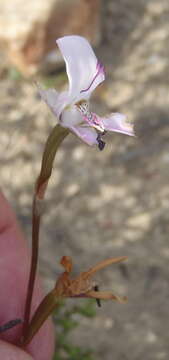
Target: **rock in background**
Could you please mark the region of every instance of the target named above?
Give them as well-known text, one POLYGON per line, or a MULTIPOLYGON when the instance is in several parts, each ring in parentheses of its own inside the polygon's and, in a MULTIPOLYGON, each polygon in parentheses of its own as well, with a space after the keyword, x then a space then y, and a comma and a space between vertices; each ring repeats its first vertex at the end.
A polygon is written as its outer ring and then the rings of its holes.
POLYGON ((41 68, 52 68, 62 61, 59 52, 57 52, 55 42, 56 38, 66 35, 74 34, 78 34, 88 38, 93 45, 99 44, 100 34, 100 0, 36 0, 32 0, 24 2, 23 0, 13 0, 9 3, 4 1, 0 3, 0 48, 3 53, 7 54, 8 60, 16 66, 20 71, 26 75, 32 74, 36 72, 41 68))

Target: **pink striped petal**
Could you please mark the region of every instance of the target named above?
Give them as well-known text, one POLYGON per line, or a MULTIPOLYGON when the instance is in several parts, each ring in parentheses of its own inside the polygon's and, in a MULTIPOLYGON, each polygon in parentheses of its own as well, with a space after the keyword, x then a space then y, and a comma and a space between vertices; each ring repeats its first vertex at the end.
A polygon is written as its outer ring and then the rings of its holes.
POLYGON ((112 131, 122 133, 131 136, 135 136, 133 126, 126 121, 126 116, 122 114, 118 113, 113 113, 108 116, 109 117, 101 118, 100 117, 101 122, 103 125, 104 129, 108 131, 112 131))
POLYGON ((99 64, 97 59, 88 41, 84 38, 76 35, 77 36, 66 36, 61 38, 56 41, 59 48, 63 56, 66 63, 66 68, 69 81, 69 103, 75 103, 80 100, 84 99, 88 99, 91 93, 105 78, 103 66, 99 64))

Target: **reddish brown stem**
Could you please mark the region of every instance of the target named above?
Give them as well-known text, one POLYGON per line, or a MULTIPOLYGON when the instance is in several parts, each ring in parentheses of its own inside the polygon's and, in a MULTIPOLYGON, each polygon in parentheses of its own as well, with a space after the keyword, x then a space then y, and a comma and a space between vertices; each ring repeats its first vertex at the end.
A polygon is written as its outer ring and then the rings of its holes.
POLYGON ((34 196, 32 215, 33 213, 32 220, 32 245, 33 243, 31 262, 30 274, 29 278, 27 295, 25 307, 24 321, 23 326, 23 336, 25 336, 26 330, 28 326, 30 317, 31 305, 34 287, 35 280, 36 276, 36 272, 38 261, 39 240, 40 219, 40 215, 38 213, 37 215, 36 206, 36 199, 34 196))
POLYGON ((23 338, 27 332, 29 325, 32 299, 35 281, 38 261, 39 243, 39 235, 41 214, 38 208, 38 201, 43 200, 48 183, 50 177, 52 172, 53 164, 56 153, 60 145, 64 139, 69 133, 69 130, 61 127, 60 125, 56 125, 49 136, 46 143, 45 148, 43 155, 40 174, 37 181, 36 185, 34 198, 33 202, 32 217, 32 252, 30 272, 26 300, 24 317, 23 332, 23 338))

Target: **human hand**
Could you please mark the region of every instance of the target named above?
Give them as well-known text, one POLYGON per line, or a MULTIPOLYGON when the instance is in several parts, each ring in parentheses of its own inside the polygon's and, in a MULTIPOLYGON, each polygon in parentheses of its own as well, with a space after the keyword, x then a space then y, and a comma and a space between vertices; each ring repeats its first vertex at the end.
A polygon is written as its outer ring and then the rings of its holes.
MULTIPOLYGON (((1 192, 0 195, 0 290, 0 325, 17 318, 23 319, 25 301, 30 263, 30 254, 23 235, 16 221, 15 216, 8 203, 1 192)), ((7 360, 11 359, 14 360, 51 360, 54 348, 54 333, 51 321, 47 320, 25 351, 14 345, 18 340, 22 333, 22 325, 18 325, 0 334, 0 359, 7 360)), ((35 286, 35 290, 33 298, 32 313, 43 298, 38 280, 35 286)))

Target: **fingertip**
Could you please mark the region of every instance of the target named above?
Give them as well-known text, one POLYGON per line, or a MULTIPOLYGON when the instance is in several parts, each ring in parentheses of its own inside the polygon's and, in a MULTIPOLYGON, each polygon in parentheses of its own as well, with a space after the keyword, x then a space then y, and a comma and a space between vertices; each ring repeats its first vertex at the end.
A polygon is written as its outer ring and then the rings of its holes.
MULTIPOLYGON (((6 290, 1 292, 0 301, 0 319, 2 324, 12 319, 19 318, 23 319, 23 314, 25 301, 25 297, 29 271, 30 256, 26 242, 22 233, 17 223, 15 215, 8 202, 0 190, 0 251, 1 255, 0 270, 0 277, 1 287, 6 290)), ((5 348, 0 344, 0 359, 9 360, 29 360, 33 359, 40 360, 52 359, 54 348, 55 339, 54 335, 54 331, 51 319, 48 319, 33 340, 28 349, 29 353, 33 356, 33 358, 22 350, 22 354, 27 357, 13 357, 8 356, 6 357, 1 355, 1 351, 5 351, 5 348)), ((4 339, 13 343, 20 335, 20 325, 4 333, 4 339)), ((33 300, 33 304, 32 308, 34 312, 42 297, 43 297, 41 287, 37 280, 33 300)), ((6 342, 6 343, 2 341, 2 344, 8 344, 8 351, 12 345, 6 342)), ((14 347, 16 353, 16 347, 14 347)))
POLYGON ((55 336, 54 327, 50 318, 43 324, 43 325, 39 331, 35 336, 30 344, 26 349, 28 349, 29 353, 37 360, 51 360, 53 357, 55 346, 55 336))
POLYGON ((0 359, 7 360, 33 360, 33 358, 27 353, 21 349, 17 347, 16 346, 1 340, 0 341, 0 359))
POLYGON ((11 208, 8 202, 2 192, 0 190, 0 215, 1 213, 0 220, 0 234, 8 228, 15 224, 15 220, 16 220, 14 213, 11 208))

